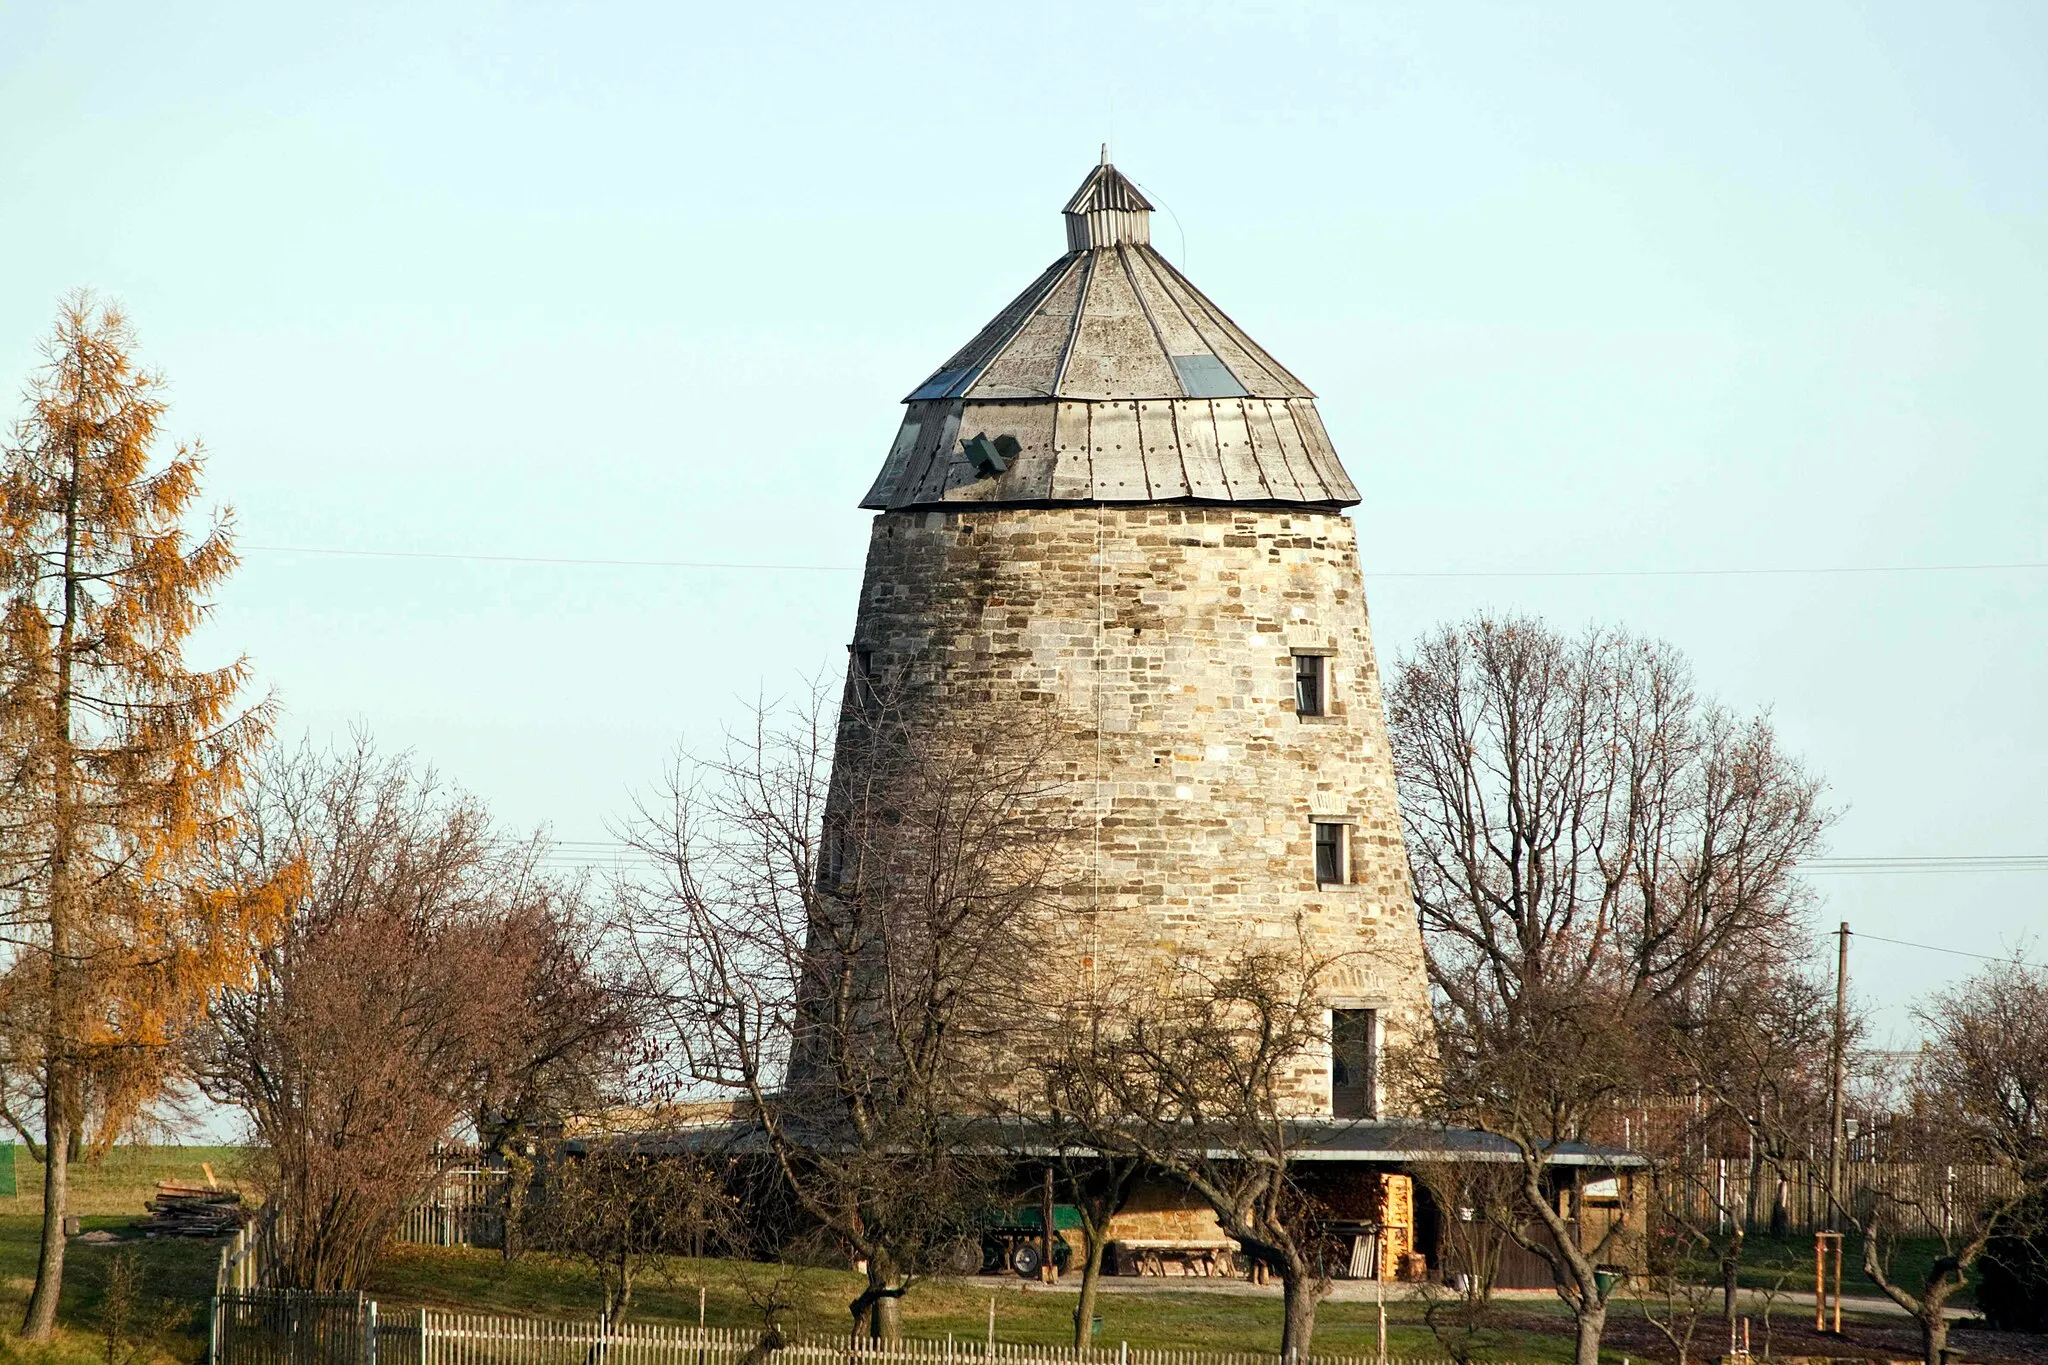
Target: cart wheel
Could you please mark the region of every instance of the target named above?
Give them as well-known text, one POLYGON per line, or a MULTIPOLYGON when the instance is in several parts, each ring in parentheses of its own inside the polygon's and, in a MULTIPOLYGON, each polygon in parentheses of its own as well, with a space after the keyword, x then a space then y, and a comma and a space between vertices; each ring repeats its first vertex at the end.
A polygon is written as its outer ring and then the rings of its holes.
POLYGON ((1029 1241, 1019 1241, 1012 1251, 1010 1259, 1011 1267, 1019 1277, 1026 1279, 1036 1279, 1043 1264, 1043 1256, 1037 1243, 1029 1241))
POLYGON ((979 1273, 983 1264, 983 1249, 978 1238, 961 1238, 946 1248, 941 1258, 941 1266, 943 1273, 956 1276, 969 1276, 979 1273))

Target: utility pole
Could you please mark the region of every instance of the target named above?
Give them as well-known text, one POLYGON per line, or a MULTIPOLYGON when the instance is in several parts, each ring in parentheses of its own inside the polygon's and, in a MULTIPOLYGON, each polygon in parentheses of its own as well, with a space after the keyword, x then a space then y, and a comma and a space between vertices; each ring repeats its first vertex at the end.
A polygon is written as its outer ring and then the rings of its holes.
POLYGON ((1058 1271, 1054 1251, 1055 1222, 1054 1177, 1053 1169, 1049 1164, 1044 1167, 1041 1195, 1041 1254, 1040 1279, 1046 1283, 1058 1283, 1058 1271))
POLYGON ((1846 992, 1850 931, 1849 922, 1841 922, 1838 933, 1838 960, 1833 1025, 1829 1153, 1829 1194, 1828 1227, 1829 1231, 1839 1231, 1839 1210, 1842 1199, 1841 1189, 1845 1123, 1844 1094, 1846 1007, 1846 992))

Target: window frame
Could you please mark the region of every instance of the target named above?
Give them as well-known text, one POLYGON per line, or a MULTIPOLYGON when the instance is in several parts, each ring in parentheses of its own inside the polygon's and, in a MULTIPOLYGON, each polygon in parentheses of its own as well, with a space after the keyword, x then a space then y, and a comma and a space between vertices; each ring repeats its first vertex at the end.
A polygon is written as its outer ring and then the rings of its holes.
POLYGON ((1312 872, 1318 888, 1329 886, 1344 886, 1352 884, 1350 822, 1342 819, 1311 817, 1312 872), (1324 830, 1334 830, 1334 859, 1336 878, 1327 880, 1323 875, 1324 830))
POLYGON ((1332 715, 1329 655, 1324 651, 1298 649, 1291 651, 1296 716, 1307 718, 1322 718, 1332 715), (1312 679, 1315 695, 1315 706, 1306 710, 1303 706, 1303 683, 1312 679))
POLYGON ((848 645, 849 662, 848 673, 854 711, 861 717, 872 717, 879 709, 880 695, 876 683, 877 673, 872 646, 856 641, 848 645))
POLYGON ((818 889, 829 894, 838 892, 846 886, 848 866, 847 834, 842 822, 828 819, 823 827, 816 872, 816 884, 818 889))
POLYGON ((1380 1117, 1379 1065, 1383 1042, 1382 1006, 1334 1002, 1330 1006, 1331 1063, 1329 1103, 1332 1117, 1372 1120, 1380 1117), (1338 1072, 1344 1060, 1339 1050, 1340 1016, 1364 1017, 1363 1080, 1344 1084, 1344 1089, 1353 1092, 1340 1107, 1338 1072))

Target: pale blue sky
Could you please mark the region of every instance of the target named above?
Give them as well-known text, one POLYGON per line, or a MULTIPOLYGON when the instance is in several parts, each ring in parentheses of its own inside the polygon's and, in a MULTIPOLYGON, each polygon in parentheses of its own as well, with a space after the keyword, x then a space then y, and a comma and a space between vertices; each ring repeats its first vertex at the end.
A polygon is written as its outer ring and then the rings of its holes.
MULTIPOLYGON (((2048 563, 2048 6, 1807 4, 801 6, 8 4, 0 14, 0 378, 16 388, 63 289, 86 284, 123 300, 174 387, 173 430, 210 443, 212 494, 238 506, 245 544, 857 567, 869 517, 854 506, 886 451, 903 395, 1062 249, 1058 209, 1103 142, 1160 204, 1159 245, 1311 386, 1365 501, 1355 512, 1368 566, 1386 572, 2048 563)), ((855 572, 641 570, 289 555, 254 549, 223 599, 211 645, 248 650, 300 729, 327 735, 358 720, 487 796, 508 820, 596 840, 679 738, 709 739, 751 699, 838 665, 853 620, 855 572)), ((1383 660, 1435 623, 1485 607, 1626 624, 1685 647, 1704 685, 1740 707, 1767 707, 1845 810, 1832 851, 1851 856, 2048 853, 2048 571, 1784 576, 1371 578, 1370 597, 1383 660)), ((1987 953, 2048 922, 2048 873, 1820 877, 1823 922, 1987 953)), ((1871 942, 1856 950, 1859 983, 1895 1000, 1970 963, 1871 942)))

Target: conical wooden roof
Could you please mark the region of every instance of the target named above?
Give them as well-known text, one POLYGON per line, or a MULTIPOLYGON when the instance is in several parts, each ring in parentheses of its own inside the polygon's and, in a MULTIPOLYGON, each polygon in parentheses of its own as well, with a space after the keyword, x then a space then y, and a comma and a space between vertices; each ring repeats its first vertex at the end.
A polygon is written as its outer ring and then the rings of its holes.
POLYGON ((905 400, 908 412, 882 472, 861 505, 880 509, 976 502, 990 503, 1182 501, 1351 505, 1359 496, 1332 449, 1307 388, 1149 245, 1150 201, 1106 159, 1089 174, 1064 210, 1069 250, 905 400), (1014 449, 994 462, 962 446, 977 435, 1012 438, 1014 449))

